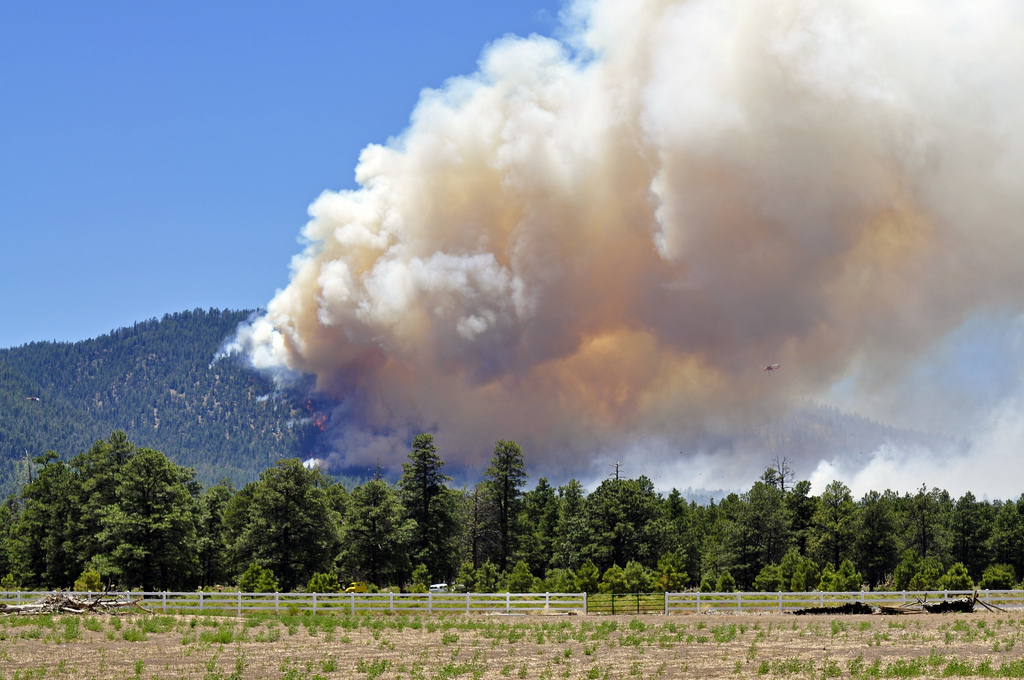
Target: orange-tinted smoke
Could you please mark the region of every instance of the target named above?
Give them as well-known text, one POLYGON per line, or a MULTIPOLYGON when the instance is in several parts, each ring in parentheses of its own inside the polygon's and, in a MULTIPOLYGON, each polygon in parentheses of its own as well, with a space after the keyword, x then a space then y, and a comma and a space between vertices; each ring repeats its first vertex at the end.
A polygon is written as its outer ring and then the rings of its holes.
POLYGON ((431 430, 454 461, 479 465, 497 438, 524 440, 554 468, 650 440, 667 452, 694 435, 760 422, 854 374, 871 381, 896 380, 905 364, 973 314, 1022 306, 1024 189, 1024 18, 1014 3, 760 0, 598 0, 571 7, 564 43, 541 37, 503 39, 486 49, 478 72, 424 93, 407 130, 388 146, 368 145, 357 168, 358 192, 326 192, 313 203, 303 235, 311 244, 294 260, 291 283, 270 302, 265 316, 240 329, 235 343, 257 366, 315 374, 319 388, 343 401, 337 446, 346 463, 360 464, 381 454, 403 457, 412 433, 431 430), (760 368, 776 361, 783 369, 766 375, 760 368))

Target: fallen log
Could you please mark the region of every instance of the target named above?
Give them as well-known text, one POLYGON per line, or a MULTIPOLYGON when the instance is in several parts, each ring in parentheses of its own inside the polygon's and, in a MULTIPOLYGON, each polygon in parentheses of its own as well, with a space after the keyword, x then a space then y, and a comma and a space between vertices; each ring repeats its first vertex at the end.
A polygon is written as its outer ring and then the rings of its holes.
POLYGON ((861 602, 849 602, 839 606, 809 607, 792 612, 797 615, 836 614, 848 615, 859 614, 875 614, 875 608, 868 604, 861 602))

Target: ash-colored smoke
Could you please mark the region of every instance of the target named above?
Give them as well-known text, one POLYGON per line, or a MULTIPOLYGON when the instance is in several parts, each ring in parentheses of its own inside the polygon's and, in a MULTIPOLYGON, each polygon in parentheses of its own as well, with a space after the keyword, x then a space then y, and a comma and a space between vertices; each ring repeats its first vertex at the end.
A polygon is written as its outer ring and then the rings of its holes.
POLYGON ((310 374, 342 404, 332 418, 338 449, 334 462, 359 466, 375 459, 397 464, 417 431, 434 431, 448 461, 477 467, 498 438, 519 440, 536 470, 580 469, 624 452, 660 456, 783 413, 793 402, 819 397, 844 378, 882 387, 899 379, 907 364, 973 316, 1024 311, 1024 14, 1018 2, 907 0, 596 0, 568 8, 563 39, 503 38, 485 50, 477 73, 424 92, 407 130, 386 146, 368 145, 356 170, 358 191, 326 192, 313 203, 289 285, 232 341, 257 367, 310 374), (768 375, 761 366, 776 362, 783 368, 768 375))

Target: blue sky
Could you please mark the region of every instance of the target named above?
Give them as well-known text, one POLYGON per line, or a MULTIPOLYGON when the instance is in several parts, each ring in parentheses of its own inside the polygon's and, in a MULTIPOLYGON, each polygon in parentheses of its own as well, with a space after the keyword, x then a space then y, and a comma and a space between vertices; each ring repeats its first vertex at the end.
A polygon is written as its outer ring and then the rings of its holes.
POLYGON ((382 143, 404 129, 422 88, 440 86, 447 77, 473 72, 484 45, 508 33, 549 35, 556 30, 560 2, 537 0, 485 3, 460 0, 427 3, 384 1, 371 3, 337 2, 249 3, 11 2, 0 7, 0 348, 37 340, 78 340, 136 321, 194 307, 249 308, 265 304, 288 280, 288 259, 301 248, 296 240, 308 206, 324 189, 354 188, 353 172, 360 150, 369 143, 382 143))

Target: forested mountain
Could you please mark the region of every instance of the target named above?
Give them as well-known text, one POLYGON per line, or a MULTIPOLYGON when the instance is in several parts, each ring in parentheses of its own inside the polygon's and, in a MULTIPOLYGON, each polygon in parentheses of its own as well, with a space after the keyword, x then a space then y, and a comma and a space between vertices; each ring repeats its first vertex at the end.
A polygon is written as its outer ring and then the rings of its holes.
POLYGON ((211 484, 228 475, 237 484, 245 484, 278 459, 306 456, 320 431, 310 420, 303 393, 275 393, 273 383, 229 359, 210 365, 220 345, 251 312, 210 310, 171 314, 123 328, 97 338, 73 343, 38 342, 0 351, 0 493, 5 495, 28 479, 26 460, 52 449, 65 458, 88 449, 96 440, 106 438, 115 430, 123 430, 138 445, 163 451, 177 464, 195 468, 202 483, 211 484))

